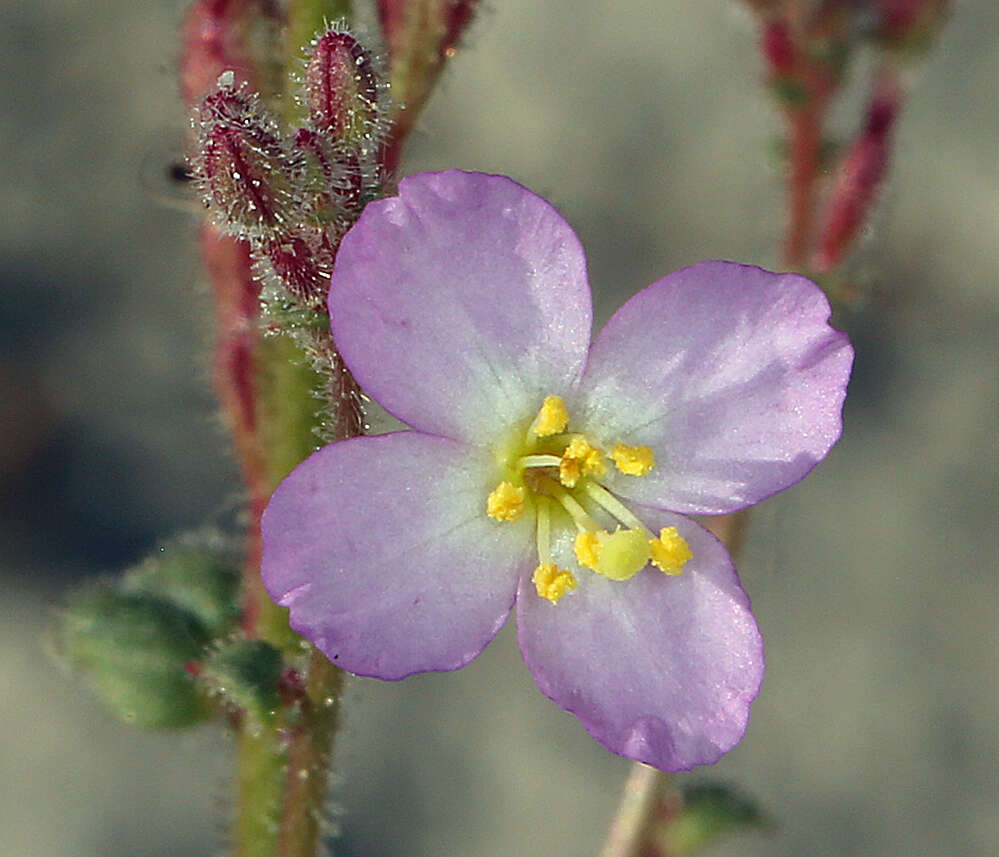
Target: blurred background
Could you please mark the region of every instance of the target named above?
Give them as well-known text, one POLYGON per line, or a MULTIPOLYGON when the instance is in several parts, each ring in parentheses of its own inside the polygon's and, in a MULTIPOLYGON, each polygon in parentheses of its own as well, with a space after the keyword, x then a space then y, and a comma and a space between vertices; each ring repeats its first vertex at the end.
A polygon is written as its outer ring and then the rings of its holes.
MULTIPOLYGON (((43 633, 68 586, 129 566, 175 533, 232 516, 240 491, 209 392, 210 311, 192 242, 197 214, 165 178, 185 121, 173 78, 183 6, 178 0, 39 1, 7 4, 3 54, 0 411, 0 855, 15 857, 193 857, 221 852, 230 746, 214 727, 175 736, 143 735, 107 718, 80 683, 62 675, 42 653, 43 633)), ((812 478, 757 510, 741 571, 768 644, 769 670, 744 743, 716 766, 687 776, 729 780, 754 794, 778 822, 774 831, 725 843, 717 855, 898 857, 999 854, 999 710, 995 490, 999 480, 999 276, 999 141, 997 7, 982 0, 959 2, 936 51, 914 71, 919 78, 901 126, 893 178, 858 263, 871 297, 852 328, 858 355, 843 440, 812 478)), ((779 184, 767 151, 778 120, 761 87, 752 26, 734 0, 672 0, 668 3, 505 0, 488 4, 430 106, 409 151, 405 172, 456 166, 508 174, 550 198, 574 225, 587 250, 600 323, 629 294, 671 270, 710 257, 774 265, 783 220, 779 184)), ((338 853, 350 857, 585 855, 596 853, 628 767, 536 691, 507 632, 476 663, 455 675, 352 682, 337 757, 338 853)))

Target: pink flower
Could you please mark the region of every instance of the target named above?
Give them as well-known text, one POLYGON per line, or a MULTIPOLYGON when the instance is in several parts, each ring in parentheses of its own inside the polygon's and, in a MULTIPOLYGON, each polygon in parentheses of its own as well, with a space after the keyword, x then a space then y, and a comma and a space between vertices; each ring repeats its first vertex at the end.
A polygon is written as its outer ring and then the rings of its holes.
POLYGON ((706 262, 667 276, 628 300, 591 344, 591 300, 582 248, 568 224, 549 203, 505 177, 451 171, 403 179, 397 197, 371 203, 344 239, 336 261, 329 301, 333 335, 348 367, 371 396, 412 430, 349 440, 323 448, 298 467, 276 490, 263 519, 265 585, 275 600, 291 609, 291 625, 346 671, 388 679, 459 668, 474 659, 501 628, 516 602, 519 645, 541 691, 580 719, 593 737, 615 753, 670 771, 713 762, 741 740, 764 670, 762 640, 725 547, 684 514, 721 514, 744 508, 799 481, 824 457, 841 432, 840 413, 853 355, 846 337, 828 326, 829 304, 808 279, 724 262, 706 262))

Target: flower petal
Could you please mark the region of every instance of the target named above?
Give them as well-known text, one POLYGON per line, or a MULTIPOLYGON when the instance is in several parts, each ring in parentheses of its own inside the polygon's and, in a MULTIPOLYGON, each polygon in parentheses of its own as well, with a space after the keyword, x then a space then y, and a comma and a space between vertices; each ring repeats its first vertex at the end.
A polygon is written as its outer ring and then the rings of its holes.
POLYGON ((517 575, 532 563, 533 523, 526 519, 500 525, 485 516, 489 469, 477 451, 455 442, 414 432, 351 439, 323 448, 297 467, 280 485, 263 515, 263 581, 274 600, 291 609, 291 625, 346 671, 395 680, 416 672, 455 670, 475 658, 504 624, 514 601, 517 575))
POLYGON ((611 473, 606 483, 616 494, 646 505, 688 513, 721 514, 749 506, 799 481, 823 458, 841 433, 841 410, 854 354, 845 335, 828 326, 829 304, 820 289, 804 277, 724 262, 705 262, 669 275, 631 298, 612 318, 595 340, 581 388, 581 429, 609 444, 650 445, 658 465, 641 478, 611 473))
POLYGON ((568 224, 549 203, 506 177, 450 171, 415 175, 400 182, 399 196, 370 203, 339 248, 329 295, 333 335, 346 362, 364 389, 392 414, 420 431, 475 442, 494 437, 497 425, 509 427, 533 417, 545 395, 574 386, 584 365, 591 327, 591 302, 582 248, 568 224))
MULTIPOLYGON (((579 717, 590 734, 612 752, 666 770, 685 770, 699 764, 711 764, 740 741, 762 679, 764 664, 762 642, 746 596, 724 547, 701 527, 683 517, 642 509, 645 522, 654 528, 676 526, 695 554, 681 575, 671 578, 648 566, 627 582, 617 582, 583 571, 577 588, 554 605, 537 596, 529 579, 522 579, 518 596, 517 621, 520 649, 540 689, 557 704, 579 717)), ((571 551, 566 537, 560 545, 561 562, 568 562, 571 551)))

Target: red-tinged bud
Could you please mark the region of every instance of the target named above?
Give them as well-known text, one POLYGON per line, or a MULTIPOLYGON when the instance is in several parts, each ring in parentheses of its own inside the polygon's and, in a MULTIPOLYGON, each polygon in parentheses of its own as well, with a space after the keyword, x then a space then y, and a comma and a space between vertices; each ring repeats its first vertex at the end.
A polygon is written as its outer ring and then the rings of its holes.
POLYGON ((385 151, 385 166, 389 172, 396 166, 403 143, 430 94, 445 61, 454 55, 459 41, 471 21, 478 6, 478 0, 379 0, 378 11, 389 53, 391 89, 396 108, 392 116, 393 122, 391 137, 385 151))
POLYGON ((445 12, 445 21, 446 25, 444 38, 441 42, 439 50, 441 58, 453 56, 460 38, 470 23, 475 12, 478 0, 460 0, 449 3, 445 12))
POLYGON ((897 82, 892 79, 883 82, 869 106, 861 133, 844 156, 833 186, 821 232, 818 249, 813 264, 818 272, 833 272, 842 262, 860 230, 869 216, 889 166, 893 129, 901 108, 901 92, 897 82))
POLYGON ((470 23, 478 5, 478 0, 379 0, 378 7, 379 16, 389 47, 391 59, 394 66, 398 54, 413 50, 419 42, 428 59, 436 58, 439 62, 452 56, 462 34, 470 23))
POLYGON ((284 288, 309 306, 321 307, 326 299, 335 256, 335 247, 325 234, 317 230, 312 231, 300 230, 291 234, 278 236, 263 245, 260 255, 265 268, 276 277, 284 288))
POLYGON ((219 76, 227 69, 233 69, 237 75, 239 83, 247 82, 248 75, 245 60, 238 37, 239 28, 237 24, 242 6, 242 0, 201 0, 191 6, 184 21, 183 32, 184 49, 180 71, 182 93, 186 102, 193 105, 195 101, 209 91, 219 76))
POLYGON ((293 140, 297 150, 302 153, 305 170, 305 176, 302 186, 307 218, 316 226, 322 227, 336 223, 341 218, 340 187, 342 180, 332 145, 326 137, 310 129, 298 129, 293 140))
POLYGON ((305 99, 312 125, 316 131, 335 140, 371 148, 380 141, 382 134, 382 104, 384 87, 375 61, 371 54, 354 36, 337 26, 327 31, 315 41, 305 71, 305 99))
POLYGON ((283 143, 277 124, 262 108, 257 97, 243 87, 235 88, 231 72, 220 77, 218 89, 202 100, 195 123, 198 134, 198 149, 192 159, 192 172, 202 189, 203 200, 222 232, 243 238, 267 237, 295 222, 303 204, 297 189, 302 173, 301 153, 283 143))
POLYGON ((877 33, 883 43, 897 48, 920 50, 929 46, 937 30, 944 20, 949 7, 949 0, 877 0, 876 4, 881 15, 877 33))
POLYGON ((345 231, 354 221, 366 203, 381 194, 381 175, 377 161, 366 153, 346 144, 333 144, 324 136, 310 129, 300 129, 295 135, 295 144, 302 153, 305 162, 307 177, 304 184, 311 222, 320 227, 334 227, 334 231, 345 231))
POLYGON ((794 67, 797 51, 786 21, 776 19, 766 23, 763 29, 761 41, 762 52, 768 64, 771 74, 778 76, 787 76, 794 67))
POLYGON ((183 27, 183 52, 180 63, 180 75, 182 94, 186 102, 191 106, 213 88, 218 77, 228 69, 234 72, 236 84, 246 83, 256 89, 265 84, 262 68, 268 64, 267 50, 276 50, 281 22, 279 8, 272 0, 197 0, 189 8, 183 27))

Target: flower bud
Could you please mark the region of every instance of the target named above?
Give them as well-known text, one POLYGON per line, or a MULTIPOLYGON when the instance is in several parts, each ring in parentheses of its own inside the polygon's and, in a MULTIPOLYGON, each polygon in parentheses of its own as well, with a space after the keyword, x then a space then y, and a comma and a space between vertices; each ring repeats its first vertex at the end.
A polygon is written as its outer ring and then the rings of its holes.
POLYGON ((202 100, 195 125, 198 132, 198 145, 192 161, 192 172, 202 189, 203 200, 223 232, 242 238, 253 238, 270 235, 295 222, 301 207, 300 195, 297 190, 302 168, 300 154, 282 141, 277 124, 262 108, 257 97, 243 87, 235 88, 231 72, 219 77, 218 88, 202 100))
POLYGON ((125 575, 124 586, 130 591, 143 593, 164 599, 189 612, 203 624, 209 635, 216 638, 228 632, 240 617, 239 597, 240 571, 234 559, 217 550, 206 548, 169 547, 125 575))
POLYGON ((424 54, 424 62, 439 63, 453 55, 459 39, 471 21, 479 0, 379 0, 378 11, 390 50, 391 59, 394 67, 398 57, 405 53, 424 54))
POLYGON ((767 62, 771 74, 777 76, 786 76, 792 71, 796 60, 797 50, 791 35, 787 22, 782 19, 773 19, 764 25, 761 36, 761 50, 767 62))
POLYGON ((183 97, 191 106, 212 87, 221 73, 233 68, 239 83, 247 82, 249 77, 249 64, 241 38, 249 19, 256 10, 245 0, 197 0, 190 7, 185 17, 183 28, 184 49, 180 64, 180 78, 183 97))
POLYGON ((254 722, 259 723, 273 716, 279 705, 279 688, 283 665, 281 653, 277 648, 262 640, 236 640, 223 645, 209 654, 202 663, 199 678, 230 704, 244 711, 254 722))
POLYGON ((370 148, 379 143, 382 133, 382 92, 384 88, 372 56, 368 50, 351 34, 336 26, 317 38, 306 66, 305 79, 305 101, 314 130, 335 140, 370 148))
POLYGON ((310 305, 322 306, 328 292, 336 250, 322 231, 301 229, 294 232, 277 236, 263 245, 260 251, 261 260, 268 272, 273 273, 288 292, 310 305))
POLYGON ((386 148, 384 160, 386 169, 391 172, 397 165, 402 145, 427 99, 446 60, 454 55, 459 40, 471 21, 478 5, 478 0, 379 0, 378 12, 389 53, 390 83, 396 108, 392 115, 393 124, 391 137, 386 148))
POLYGON ((884 44, 904 50, 920 51, 929 47, 948 10, 949 4, 948 0, 875 0, 880 14, 880 21, 878 27, 878 36, 884 44))
POLYGON ((179 728, 192 725, 206 718, 211 711, 185 665, 200 658, 208 637, 207 630, 196 617, 169 601, 152 595, 123 593, 107 587, 96 587, 80 592, 63 611, 57 633, 57 650, 71 666, 81 670, 96 693, 112 713, 123 720, 145 728, 179 728))
POLYGON ((310 129, 299 129, 295 137, 295 144, 302 154, 304 166, 303 197, 309 220, 318 227, 334 227, 334 232, 343 232, 353 224, 365 204, 378 195, 380 188, 380 174, 377 162, 349 145, 332 143, 324 136, 310 129))
POLYGON ((823 273, 835 270, 842 261, 873 208, 889 163, 894 125, 901 108, 901 91, 896 82, 889 80, 882 83, 869 106, 861 132, 844 156, 835 178, 824 217, 817 250, 813 262, 816 270, 823 273))

